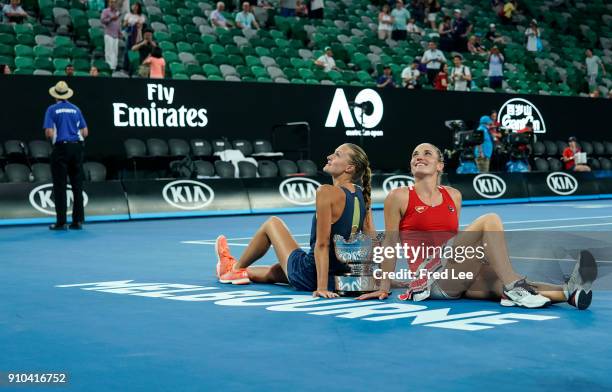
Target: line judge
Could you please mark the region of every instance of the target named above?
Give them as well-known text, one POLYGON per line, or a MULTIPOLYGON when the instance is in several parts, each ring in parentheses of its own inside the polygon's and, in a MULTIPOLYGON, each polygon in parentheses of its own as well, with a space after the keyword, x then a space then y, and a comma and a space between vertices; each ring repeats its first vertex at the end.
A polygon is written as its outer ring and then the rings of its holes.
POLYGON ((44 127, 46 137, 52 141, 53 149, 51 156, 51 167, 53 182, 53 190, 56 214, 56 223, 50 226, 50 230, 66 230, 67 206, 66 180, 68 175, 72 187, 73 197, 73 208, 71 229, 81 230, 84 220, 83 191, 83 180, 84 176, 83 165, 84 138, 88 137, 88 129, 80 109, 67 100, 75 93, 64 81, 60 81, 49 89, 49 93, 57 102, 48 107, 45 115, 43 129, 44 127))

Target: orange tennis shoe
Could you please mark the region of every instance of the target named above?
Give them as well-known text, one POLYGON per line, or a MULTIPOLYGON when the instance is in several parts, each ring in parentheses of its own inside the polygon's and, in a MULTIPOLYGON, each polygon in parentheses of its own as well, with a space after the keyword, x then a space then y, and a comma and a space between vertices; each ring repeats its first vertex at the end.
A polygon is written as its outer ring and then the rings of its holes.
POLYGON ((237 261, 231 254, 227 241, 226 237, 222 235, 217 237, 215 244, 215 251, 218 260, 216 266, 216 276, 220 279, 222 275, 223 275, 229 271, 231 271, 234 265, 237 261))
POLYGON ((234 284, 239 285, 249 284, 251 282, 248 276, 247 268, 240 268, 242 269, 235 270, 231 269, 222 275, 218 280, 222 283, 230 283, 234 284))

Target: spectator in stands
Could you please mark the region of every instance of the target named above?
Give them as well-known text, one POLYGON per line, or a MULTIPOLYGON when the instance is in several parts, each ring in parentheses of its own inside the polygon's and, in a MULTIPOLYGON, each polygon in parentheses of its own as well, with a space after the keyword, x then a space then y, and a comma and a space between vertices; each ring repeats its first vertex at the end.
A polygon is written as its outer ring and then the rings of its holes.
POLYGON ((152 79, 161 79, 165 78, 165 67, 166 65, 164 57, 163 59, 161 48, 155 46, 147 59, 146 58, 142 65, 149 65, 150 69, 149 77, 152 79))
POLYGON ((494 44, 504 44, 505 42, 504 38, 500 36, 497 32, 495 23, 494 25, 492 22, 489 26, 489 29, 485 36, 485 38, 489 41, 494 44))
POLYGON ((490 117, 485 115, 481 117, 479 122, 479 126, 476 131, 482 132, 484 137, 483 139, 483 143, 475 147, 475 151, 474 154, 476 158, 476 162, 478 169, 480 173, 485 173, 489 172, 490 161, 493 151, 493 143, 489 129, 493 121, 490 117))
POLYGON ((490 51, 488 59, 489 65, 488 78, 489 76, 489 87, 493 89, 497 89, 502 88, 503 80, 503 65, 505 60, 504 56, 500 52, 497 46, 493 46, 490 51))
POLYGON ((379 76, 379 77, 376 82, 378 88, 394 88, 396 87, 395 83, 393 79, 392 70, 389 66, 384 66, 383 71, 383 75, 379 76))
MULTIPOLYGON (((608 99, 612 99, 612 90, 611 88, 608 92, 607 97, 608 99)), ((9 72, 10 74, 10 69, 9 72)))
POLYGON ((425 21, 425 9, 426 7, 425 0, 412 0, 411 3, 411 13, 414 18, 421 23, 425 21))
POLYGON ((427 14, 427 21, 432 29, 436 30, 436 24, 437 16, 441 8, 438 0, 427 0, 425 10, 427 14))
MULTIPOLYGON (((146 22, 146 16, 142 12, 142 5, 136 1, 131 8, 131 12, 126 13, 123 19, 123 27, 126 34, 126 48, 131 48, 143 39, 143 29, 146 22)), ((124 50, 124 69, 130 72, 130 68, 128 50, 124 50)))
POLYGON ((115 70, 117 66, 118 54, 119 39, 121 32, 120 13, 118 9, 116 0, 108 0, 108 7, 102 11, 101 18, 101 22, 104 26, 104 36, 105 56, 105 60, 108 64, 111 70, 115 70))
POLYGON ((412 89, 420 89, 421 87, 419 79, 420 79, 420 72, 418 69, 419 61, 415 59, 410 66, 406 67, 402 72, 401 76, 402 80, 402 84, 405 88, 412 89))
POLYGON ((589 88, 592 89, 596 87, 599 74, 599 69, 601 66, 602 75, 606 76, 606 71, 603 63, 601 59, 597 56, 593 54, 593 49, 588 48, 585 53, 586 57, 585 60, 587 72, 588 82, 589 88))
POLYGON ((453 91, 469 91, 472 79, 471 71, 468 67, 462 64, 462 56, 458 54, 453 57, 454 66, 450 73, 450 79, 453 84, 453 91))
POLYGON ((527 38, 526 49, 530 52, 538 52, 538 42, 540 38, 540 31, 536 20, 534 18, 530 23, 529 27, 526 29, 524 33, 527 38))
POLYGON ((89 75, 92 77, 98 77, 99 75, 99 71, 97 67, 92 65, 89 71, 89 75))
POLYGON ((23 9, 20 4, 20 0, 11 0, 9 4, 5 4, 2 9, 2 12, 4 16, 4 22, 11 23, 16 23, 18 24, 23 22, 28 16, 28 15, 23 9))
POLYGON ((469 53, 477 55, 486 55, 486 52, 482 46, 479 41, 479 37, 476 35, 471 35, 469 39, 467 45, 467 49, 469 53))
POLYGON ((65 74, 68 78, 69 77, 75 76, 74 75, 75 70, 73 65, 72 64, 68 64, 65 68, 65 74))
MULTIPOLYGON (((139 61, 141 65, 147 57, 148 58, 154 48, 158 46, 157 42, 153 41, 153 31, 150 29, 145 29, 143 33, 143 39, 132 47, 131 50, 139 52, 139 61)), ((140 76, 144 77, 148 77, 148 69, 146 75, 140 75, 140 76)), ((140 69, 138 73, 140 74, 140 69)))
POLYGON ((314 62, 316 66, 323 68, 324 73, 333 70, 341 71, 336 65, 331 47, 325 47, 325 53, 322 55, 314 62))
POLYGON ((408 34, 413 34, 424 35, 424 33, 423 29, 418 26, 414 18, 410 18, 406 26, 406 30, 408 34))
POLYGON ((600 92, 598 88, 594 88, 589 95, 589 97, 594 98, 599 98, 600 96, 600 92))
POLYGON ((424 53, 422 57, 421 62, 426 65, 427 69, 427 74, 429 83, 433 85, 435 79, 439 72, 441 68, 442 63, 446 63, 446 59, 442 51, 438 50, 435 41, 430 41, 428 44, 428 49, 424 53))
POLYGON ((210 20, 212 27, 219 27, 228 30, 230 26, 230 24, 223 15, 223 11, 225 10, 225 6, 224 2, 220 1, 216 3, 216 9, 210 13, 210 20))
POLYGON ((441 68, 434 80, 434 89, 438 90, 439 91, 444 91, 448 90, 448 70, 449 68, 447 62, 443 63, 441 68))
POLYGON ((405 8, 402 0, 397 0, 395 9, 391 13, 394 19, 393 22, 392 39, 397 40, 405 40, 407 36, 406 28, 407 22, 411 15, 409 11, 405 8))
POLYGON ((0 64, 0 75, 10 75, 11 73, 11 71, 9 65, 5 64, 0 64))
POLYGON ((506 0, 506 4, 504 5, 500 14, 499 14, 502 24, 511 24, 513 20, 513 15, 516 9, 516 7, 513 1, 511 0, 506 0))
POLYGON ((388 4, 384 4, 382 9, 378 16, 378 38, 381 40, 385 40, 391 38, 391 34, 393 29, 393 24, 394 20, 393 16, 391 16, 390 12, 390 8, 388 4))
POLYGON ((242 2, 242 11, 236 14, 235 20, 237 28, 242 29, 252 29, 254 28, 258 30, 260 29, 260 27, 251 11, 249 2, 242 2))
POLYGON ((503 10, 504 4, 503 0, 491 0, 491 7, 493 11, 496 15, 501 15, 503 10))
POLYGON ((299 17, 308 17, 308 8, 305 3, 301 0, 296 0, 296 16, 299 17))
POLYGON ((309 4, 309 12, 308 14, 310 19, 323 19, 324 15, 324 0, 312 0, 309 4))
POLYGON ((296 14, 296 0, 280 0, 280 16, 287 17, 294 17, 296 14))
POLYGON ((575 154, 581 152, 581 148, 577 144, 577 139, 574 137, 570 137, 568 140, 568 147, 565 148, 562 154, 561 160, 565 163, 565 170, 580 172, 590 172, 591 168, 587 165, 583 163, 577 164, 575 162, 575 154))
POLYGON ((468 20, 462 16, 462 11, 459 9, 454 9, 454 18, 451 24, 452 30, 452 35, 454 43, 454 50, 457 51, 462 52, 466 51, 467 47, 467 43, 468 37, 471 32, 473 28, 472 24, 468 20))
POLYGON ((444 16, 443 19, 438 28, 439 39, 440 45, 440 49, 443 51, 453 51, 453 42, 452 33, 451 18, 448 16, 444 16))

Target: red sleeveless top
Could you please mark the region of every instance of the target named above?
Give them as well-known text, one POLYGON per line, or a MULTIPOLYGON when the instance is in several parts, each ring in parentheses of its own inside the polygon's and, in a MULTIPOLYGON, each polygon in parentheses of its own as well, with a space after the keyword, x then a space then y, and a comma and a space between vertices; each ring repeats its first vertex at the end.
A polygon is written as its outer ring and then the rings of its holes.
POLYGON ((408 206, 405 213, 400 222, 399 227, 399 232, 412 231, 427 232, 432 231, 456 233, 459 226, 455 203, 448 192, 444 187, 440 186, 438 188, 442 195, 443 199, 442 203, 434 207, 429 206, 422 202, 413 186, 409 186, 409 199, 408 206))
MULTIPOLYGON (((447 242, 457 234, 458 228, 458 218, 455 204, 447 190, 441 186, 437 187, 443 196, 442 203, 434 207, 426 205, 417 194, 414 186, 410 186, 408 207, 400 222, 399 229, 401 241, 404 245, 423 250, 430 246, 439 247, 445 246, 447 242)), ((440 262, 440 256, 428 257, 424 253, 414 254, 412 259, 408 260, 410 268, 413 272, 420 268, 435 269, 440 262)), ((422 280, 426 283, 427 279, 422 280)))

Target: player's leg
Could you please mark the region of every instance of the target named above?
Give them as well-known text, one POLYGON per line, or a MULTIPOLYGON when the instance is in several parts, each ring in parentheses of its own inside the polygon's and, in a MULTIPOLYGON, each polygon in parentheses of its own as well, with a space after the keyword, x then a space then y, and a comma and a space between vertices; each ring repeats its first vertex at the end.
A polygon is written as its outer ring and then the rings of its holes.
POLYGON ((66 158, 64 148, 65 145, 56 145, 51 155, 51 168, 53 183, 53 192, 56 214, 56 226, 66 225, 66 211, 67 207, 66 190, 66 185, 67 169, 66 158))

